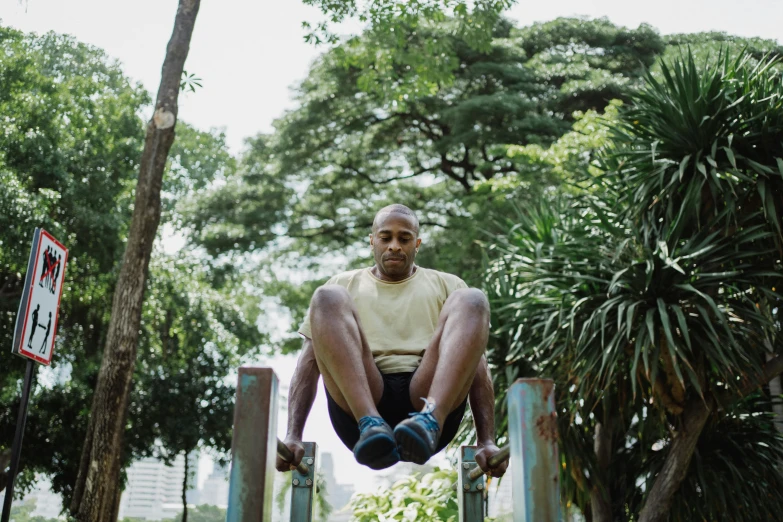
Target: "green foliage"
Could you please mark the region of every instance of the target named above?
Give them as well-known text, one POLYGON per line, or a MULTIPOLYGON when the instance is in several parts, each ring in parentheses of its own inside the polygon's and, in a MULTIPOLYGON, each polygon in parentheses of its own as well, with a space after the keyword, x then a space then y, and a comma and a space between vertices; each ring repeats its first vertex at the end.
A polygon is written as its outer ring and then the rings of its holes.
POLYGON ((37 503, 35 499, 31 499, 23 502, 17 502, 11 507, 10 514, 10 520, 13 522, 59 522, 59 519, 51 519, 40 516, 33 516, 32 512, 36 510, 37 503))
POLYGON ((349 505, 353 515, 352 521, 367 522, 396 520, 421 522, 438 521, 453 522, 457 520, 458 514, 457 494, 452 487, 458 479, 454 470, 441 470, 437 468, 432 472, 422 475, 414 474, 397 481, 388 489, 380 489, 374 493, 360 493, 353 496, 349 505))
MULTIPOLYGON (((59 319, 55 361, 48 379, 56 381, 53 388, 36 387, 25 439, 27 446, 42 449, 25 456, 20 492, 33 479, 33 469, 60 474, 77 463, 81 444, 72 444, 83 430, 97 364, 113 288, 115 262, 122 252, 130 211, 132 183, 141 148, 143 125, 137 115, 149 98, 143 90, 130 84, 118 68, 102 51, 59 35, 28 36, 0 26, 0 111, 4 116, 0 124, 0 179, 3 186, 0 207, 0 343, 10 347, 33 230, 40 225, 70 247, 70 255, 59 319)), ((4 349, 0 354, 0 441, 12 441, 24 364, 4 349)), ((68 482, 54 477, 54 490, 61 491, 68 482)))
POLYGON ((131 424, 128 437, 159 441, 140 453, 172 461, 177 455, 188 454, 203 445, 225 458, 230 448, 235 383, 227 378, 243 359, 265 341, 254 324, 258 313, 257 303, 240 289, 217 291, 209 285, 205 267, 193 260, 193 253, 184 252, 174 256, 156 256, 150 268, 149 289, 144 304, 139 359, 134 380, 136 384, 131 400, 131 424))
POLYGON ((493 29, 501 13, 513 4, 515 0, 480 0, 469 2, 462 0, 414 0, 403 2, 392 0, 373 0, 369 2, 358 2, 354 0, 304 0, 305 4, 319 7, 327 19, 312 27, 307 21, 302 24, 309 31, 304 40, 316 44, 326 43, 337 44, 341 39, 330 30, 332 25, 354 19, 368 26, 363 38, 351 37, 343 42, 347 52, 343 55, 344 63, 361 71, 357 84, 364 90, 392 98, 399 96, 428 94, 453 81, 456 63, 451 57, 452 50, 450 38, 433 38, 422 41, 417 38, 418 33, 425 33, 435 24, 448 24, 450 34, 457 35, 474 49, 484 51, 490 47, 493 29))
MULTIPOLYGON (((225 522, 226 518, 226 510, 218 507, 204 504, 188 510, 188 522, 225 522)), ((183 518, 183 514, 181 513, 173 519, 167 519, 160 522, 182 522, 183 518)))
POLYGON ((764 362, 768 345, 777 353, 783 352, 779 330, 781 294, 780 230, 774 201, 780 201, 783 173, 778 168, 783 132, 780 118, 783 88, 774 63, 742 55, 701 64, 688 55, 660 68, 663 81, 649 74, 642 89, 632 95, 632 104, 621 108, 599 165, 605 174, 584 179, 584 190, 561 190, 518 212, 492 246, 485 288, 493 305, 494 333, 490 361, 507 369, 498 379, 502 385, 528 373, 551 376, 557 381, 565 497, 587 511, 594 486, 611 493, 614 520, 631 520, 640 511, 676 432, 686 420, 687 406, 695 401, 718 405, 707 423, 672 511, 672 520, 772 520, 783 506, 780 497, 761 494, 782 480, 779 463, 783 439, 755 400, 730 406, 742 397, 764 362), (608 469, 597 466, 593 436, 598 423, 612 434, 613 444, 608 469))
MULTIPOLYGON (((319 278, 325 269, 323 252, 345 253, 347 263, 360 264, 369 261, 365 240, 375 211, 383 204, 402 201, 418 211, 425 240, 419 259, 423 265, 455 272, 477 285, 481 275, 479 239, 483 230, 493 229, 493 214, 507 215, 511 189, 533 200, 548 186, 559 183, 565 168, 550 168, 545 161, 533 158, 535 145, 541 156, 585 111, 602 110, 611 99, 626 96, 620 89, 606 86, 633 84, 663 45, 657 35, 648 28, 629 30, 602 21, 593 23, 564 19, 519 30, 503 19, 495 24, 491 46, 480 52, 452 32, 448 22, 433 24, 409 34, 411 51, 422 55, 431 39, 448 40, 457 64, 454 81, 433 91, 392 97, 362 89, 358 84, 362 69, 344 64, 352 46, 346 44, 323 54, 297 92, 298 106, 275 123, 275 133, 253 138, 239 163, 237 175, 202 198, 189 202, 185 213, 197 243, 213 255, 243 256, 245 252, 263 253, 264 263, 314 270, 319 278), (594 75, 608 78, 607 84, 594 82, 594 75), (552 63, 562 61, 557 79, 552 63), (574 46, 590 52, 573 53, 574 46), (627 45, 632 39, 639 48, 627 45)), ((309 299, 309 293, 292 310, 295 317, 301 316, 309 299)), ((379 49, 368 34, 358 40, 369 48, 379 49)), ((285 350, 299 348, 293 336, 285 341, 285 350)), ((575 133, 571 143, 561 142, 561 148, 580 145, 575 133)), ((274 283, 266 288, 268 296, 285 284, 274 283)), ((572 161, 578 161, 579 152, 571 151, 572 161)), ((393 83, 391 75, 383 83, 393 83)))
MULTIPOLYGON (((126 79, 117 65, 100 50, 54 33, 34 37, 0 26, 0 185, 0 342, 10 347, 34 227, 42 226, 70 249, 52 368, 37 371, 24 445, 37 451, 26 452, 17 489, 21 495, 39 472, 51 476, 53 489, 68 501, 75 478, 110 314, 117 271, 124 248, 144 130, 140 114, 149 108, 149 95, 126 79)), ((210 259, 191 251, 170 255, 155 250, 143 313, 143 327, 123 458, 125 464, 135 456, 153 455, 168 459, 195 445, 210 448, 223 459, 229 447, 233 383, 224 380, 230 369, 264 342, 255 324, 259 304, 237 277, 214 277, 208 271, 210 259)), ((220 131, 203 132, 180 122, 164 180, 163 195, 164 218, 183 234, 179 202, 232 174, 236 167, 220 131)), ((0 355, 0 453, 8 450, 15 428, 24 362, 4 350, 0 355)))

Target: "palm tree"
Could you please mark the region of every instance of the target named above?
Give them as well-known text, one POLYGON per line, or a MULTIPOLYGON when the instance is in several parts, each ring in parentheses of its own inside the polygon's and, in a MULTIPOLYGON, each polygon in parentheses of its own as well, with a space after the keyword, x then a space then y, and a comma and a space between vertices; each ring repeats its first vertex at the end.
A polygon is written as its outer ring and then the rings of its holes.
POLYGON ((783 369, 783 340, 779 335, 783 241, 778 208, 783 204, 783 100, 779 60, 772 58, 759 60, 740 52, 699 66, 689 54, 661 67, 659 75, 648 74, 644 88, 632 95, 632 104, 621 112, 600 164, 604 174, 580 194, 556 195, 521 214, 491 249, 486 289, 492 300, 498 328, 492 361, 512 367, 523 361, 538 373, 553 376, 558 383, 566 499, 578 504, 592 521, 776 520, 783 506, 783 497, 768 494, 783 486, 779 464, 783 451, 783 438, 774 430, 769 405, 759 390, 783 369), (769 346, 776 355, 768 361, 769 346))

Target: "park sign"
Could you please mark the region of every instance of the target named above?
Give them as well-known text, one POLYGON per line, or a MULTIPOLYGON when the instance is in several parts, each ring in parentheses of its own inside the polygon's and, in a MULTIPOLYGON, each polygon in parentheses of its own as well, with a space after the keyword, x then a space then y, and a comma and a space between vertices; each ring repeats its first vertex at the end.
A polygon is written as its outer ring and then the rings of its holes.
POLYGON ((30 259, 29 259, 23 292, 16 323, 12 352, 27 359, 18 416, 11 454, 10 464, 0 522, 9 522, 15 481, 18 470, 32 384, 36 363, 47 365, 51 363, 57 328, 59 306, 63 288, 68 253, 67 249, 46 231, 36 228, 34 233, 30 259))
POLYGON ((13 348, 13 353, 33 360, 41 364, 49 365, 52 359, 57 328, 58 313, 63 287, 68 250, 49 233, 36 227, 27 271, 24 289, 17 317, 13 348))

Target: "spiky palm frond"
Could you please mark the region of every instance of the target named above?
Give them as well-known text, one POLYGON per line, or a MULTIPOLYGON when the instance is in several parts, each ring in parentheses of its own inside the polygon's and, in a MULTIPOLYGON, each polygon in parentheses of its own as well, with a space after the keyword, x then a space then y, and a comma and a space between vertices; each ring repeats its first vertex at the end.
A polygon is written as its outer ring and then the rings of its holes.
POLYGON ((499 238, 494 248, 499 254, 486 284, 498 315, 504 319, 496 332, 512 334, 507 359, 510 363, 521 358, 532 359, 544 373, 561 375, 569 382, 578 383, 577 392, 584 397, 600 397, 602 391, 616 383, 620 374, 629 375, 634 394, 661 383, 672 408, 683 401, 686 383, 702 395, 717 380, 722 388, 737 384, 739 378, 757 372, 763 359, 763 333, 771 327, 770 319, 757 307, 761 298, 780 298, 774 287, 783 275, 758 261, 770 253, 771 232, 758 225, 740 227, 731 238, 722 237, 707 227, 685 241, 675 237, 659 242, 653 250, 634 243, 621 235, 627 230, 596 202, 588 206, 563 208, 563 202, 553 201, 551 207, 523 215, 507 236, 499 238))
POLYGON ((648 73, 645 85, 634 97, 633 104, 621 111, 621 123, 614 126, 612 151, 602 159, 611 184, 619 190, 626 207, 648 241, 674 231, 675 235, 703 227, 705 222, 726 209, 723 231, 728 233, 738 215, 761 211, 765 221, 776 230, 778 246, 783 245, 783 235, 780 218, 783 183, 783 81, 780 57, 756 60, 744 52, 732 59, 726 52, 710 63, 698 64, 689 52, 686 57, 661 66, 661 80, 648 73))
MULTIPOLYGON (((756 522, 780 520, 783 509, 783 442, 783 435, 775 429, 768 402, 753 398, 735 406, 726 414, 713 420, 704 430, 700 438, 689 469, 673 507, 673 522, 689 522, 693 520, 706 520, 718 522, 756 522)), ((664 460, 665 451, 659 451, 650 459, 648 469, 649 477, 654 477, 664 460)))

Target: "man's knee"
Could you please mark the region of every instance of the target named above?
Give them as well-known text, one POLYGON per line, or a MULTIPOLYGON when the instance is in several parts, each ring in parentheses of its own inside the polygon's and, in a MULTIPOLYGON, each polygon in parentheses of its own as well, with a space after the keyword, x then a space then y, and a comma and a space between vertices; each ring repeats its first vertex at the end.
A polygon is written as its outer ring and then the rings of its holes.
POLYGON ((346 305, 350 306, 353 301, 349 293, 344 287, 337 285, 327 285, 319 287, 314 293, 310 305, 310 311, 327 312, 336 311, 346 305))
POLYGON ((451 307, 470 312, 470 313, 489 318, 490 312, 490 306, 487 297, 481 290, 474 288, 467 288, 454 291, 448 298, 447 303, 451 307))

